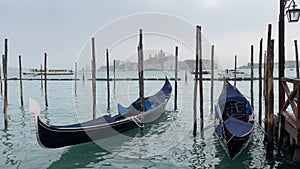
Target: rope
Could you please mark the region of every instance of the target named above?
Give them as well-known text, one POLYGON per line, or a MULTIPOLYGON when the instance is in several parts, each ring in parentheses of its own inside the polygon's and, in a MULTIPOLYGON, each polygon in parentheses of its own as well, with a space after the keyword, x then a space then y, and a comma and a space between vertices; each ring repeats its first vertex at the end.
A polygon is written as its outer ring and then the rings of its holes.
POLYGON ((211 128, 215 126, 215 124, 212 124, 202 129, 202 131, 204 131, 211 128))
POLYGON ((254 121, 257 127, 266 135, 268 135, 268 133, 264 131, 264 128, 255 121, 254 121))
POLYGON ((144 126, 144 124, 140 125, 141 123, 141 122, 138 118, 134 117, 131 118, 131 119, 138 127, 143 128, 144 126))
POLYGON ((227 144, 231 141, 234 136, 233 134, 232 137, 225 143, 227 144))

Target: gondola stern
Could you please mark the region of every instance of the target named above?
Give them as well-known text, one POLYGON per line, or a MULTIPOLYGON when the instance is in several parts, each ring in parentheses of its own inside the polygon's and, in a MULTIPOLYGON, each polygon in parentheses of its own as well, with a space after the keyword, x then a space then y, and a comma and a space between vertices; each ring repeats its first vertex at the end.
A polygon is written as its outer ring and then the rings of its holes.
POLYGON ((29 112, 34 114, 35 123, 37 123, 37 119, 40 114, 40 106, 38 102, 34 99, 31 97, 29 99, 29 112))
POLYGON ((29 99, 29 112, 33 114, 34 116, 34 128, 38 144, 42 147, 45 148, 50 148, 44 144, 43 143, 41 139, 40 132, 40 127, 43 127, 39 124, 42 123, 43 123, 40 119, 40 106, 38 102, 34 99, 31 96, 29 99))
POLYGON ((166 96, 171 95, 172 91, 172 86, 168 78, 167 77, 166 75, 165 78, 165 82, 162 88, 161 87, 161 91, 163 91, 166 96))
POLYGON ((43 148, 47 149, 50 148, 43 144, 43 143, 41 139, 40 132, 40 126, 41 128, 40 123, 44 123, 40 120, 40 118, 38 114, 36 117, 36 128, 35 132, 38 144, 43 148))

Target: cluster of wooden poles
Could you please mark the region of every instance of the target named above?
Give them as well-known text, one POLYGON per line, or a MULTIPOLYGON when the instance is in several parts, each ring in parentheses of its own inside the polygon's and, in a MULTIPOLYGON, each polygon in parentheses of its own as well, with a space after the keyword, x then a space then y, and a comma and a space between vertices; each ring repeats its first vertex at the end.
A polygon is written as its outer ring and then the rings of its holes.
MULTIPOLYGON (((3 75, 4 79, 2 80, 1 72, 1 68, 0 71, 0 90, 1 96, 2 96, 4 92, 4 103, 3 107, 4 119, 4 126, 6 130, 8 127, 8 82, 7 72, 8 52, 8 39, 5 39, 4 42, 4 54, 2 55, 3 75), (2 81, 5 81, 4 82, 4 91, 3 93, 3 88, 2 81)), ((24 106, 23 95, 23 88, 22 79, 23 81, 22 74, 22 59, 20 54, 19 57, 19 70, 20 90, 20 103, 22 108, 24 106)), ((44 87, 43 87, 43 83, 42 79, 43 74, 41 72, 41 88, 45 88, 44 89, 45 95, 44 93, 45 99, 45 104, 46 108, 48 107, 48 103, 47 86, 47 73, 45 73, 44 74, 44 87)), ((44 68, 45 72, 46 72, 47 68, 47 53, 44 53, 44 68)), ((42 69, 42 64, 41 66, 41 71, 42 69)))
MULTIPOLYGON (((272 25, 268 24, 268 30, 267 53, 265 53, 264 78, 265 115, 265 132, 267 135, 268 142, 273 142, 274 116, 274 95, 273 91, 274 85, 273 69, 274 63, 274 39, 271 39, 271 33, 272 25)), ((196 25, 196 55, 194 85, 194 95, 193 106, 194 120, 193 135, 196 136, 197 130, 197 104, 198 82, 199 80, 200 110, 200 130, 204 131, 203 92, 202 65, 202 43, 201 26, 196 25)), ((141 103, 143 103, 144 97, 143 52, 142 33, 142 28, 139 31, 139 44, 137 48, 138 54, 139 89, 139 96, 141 99, 141 103)), ((5 38, 4 45, 4 54, 2 56, 4 83, 4 123, 6 129, 8 125, 7 107, 8 103, 7 96, 7 67, 8 45, 8 40, 5 38)), ((262 85, 263 79, 262 74, 263 42, 262 38, 259 43, 259 78, 258 115, 258 122, 261 127, 262 121, 262 85)), ((91 38, 92 46, 92 58, 91 62, 92 72, 92 79, 93 107, 93 119, 96 119, 96 62, 95 43, 95 39, 91 38)), ((211 102, 210 107, 212 113, 213 111, 213 100, 214 78, 214 45, 211 45, 211 52, 211 102)), ((175 48, 175 87, 174 110, 177 110, 177 102, 178 60, 178 45, 175 48)), ((253 70, 254 46, 251 45, 250 51, 251 63, 251 80, 250 89, 251 105, 254 105, 253 83, 254 75, 253 70)), ((106 49, 107 82, 107 110, 110 110, 110 98, 109 55, 109 50, 106 49)), ((45 106, 48 107, 47 82, 47 73, 41 74, 41 88, 44 88, 45 95, 45 106), (44 87, 43 86, 42 77, 44 74, 44 87)), ((20 93, 20 97, 21 107, 24 104, 23 99, 22 72, 21 54, 19 58, 20 93)), ((299 77, 298 50, 297 44, 297 40, 295 40, 296 66, 296 73, 298 79, 299 77)), ((75 97, 77 94, 77 63, 75 63, 75 97)), ((47 67, 47 53, 44 53, 44 70, 46 73, 47 67)), ((0 71, 0 83, 1 96, 2 94, 2 84, 1 69, 0 71)), ((115 59, 114 61, 114 88, 115 86, 115 59)), ((237 56, 235 56, 235 71, 237 66, 237 56)), ((140 104, 143 111, 144 109, 144 104, 140 104)), ((236 86, 236 80, 234 80, 234 86, 236 86)), ((85 81, 84 73, 82 78, 85 81)), ((85 72, 83 67, 82 71, 85 72)), ((42 64, 41 69, 42 71, 42 64)))
MULTIPOLYGON (((7 67, 8 45, 8 39, 5 39, 4 46, 3 64, 4 86, 4 120, 5 128, 9 127, 8 126, 8 118, 7 107, 8 103, 7 94, 7 87, 8 89, 7 82, 8 78, 7 77, 7 67)), ((92 84, 93 106, 93 119, 97 118, 96 117, 96 61, 95 42, 95 38, 91 38, 92 46, 92 57, 91 61, 92 73, 92 84)), ((140 92, 139 94, 143 104, 144 97, 143 66, 143 53, 142 34, 142 30, 141 28, 139 35, 140 36, 138 49, 139 67, 139 80, 140 92)), ((41 88, 44 88, 45 104, 46 109, 48 106, 47 82, 47 53, 44 53, 44 71, 42 68, 42 63, 40 67, 41 75, 41 88), (43 71, 46 73, 41 72, 43 71)), ((110 92, 109 61, 109 51, 110 50, 106 49, 107 81, 107 110, 110 110, 110 92)), ((24 103, 23 101, 22 68, 21 55, 19 55, 19 70, 20 90, 20 94, 21 106, 23 107, 24 103)), ((176 85, 175 92, 175 102, 174 104, 176 110, 177 108, 177 80, 178 58, 178 47, 176 47, 176 54, 175 87, 176 85)), ((74 89, 75 93, 75 96, 77 96, 77 61, 75 64, 75 85, 74 89)), ((116 62, 114 59, 114 87, 115 89, 115 80, 116 82, 115 73, 115 68, 116 62)), ((1 96, 2 94, 2 87, 1 68, 0 70, 0 78, 1 96)), ((82 69, 83 73, 82 80, 85 81, 84 68, 82 69)), ((145 105, 141 104, 143 110, 145 105)))
MULTIPOLYGON (((141 101, 141 121, 143 124, 144 118, 144 109, 145 111, 144 104, 144 93, 144 82, 143 57, 143 40, 142 29, 140 29, 139 32, 139 44, 137 48, 138 54, 138 66, 139 86, 139 97, 141 101)), ((92 44, 92 58, 91 62, 92 68, 92 82, 93 102, 93 119, 95 119, 96 115, 96 77, 95 50, 95 38, 91 38, 92 44)), ((175 79, 174 77, 175 83, 175 93, 174 106, 174 110, 177 110, 177 91, 178 71, 178 46, 176 46, 175 49, 175 79)), ((109 51, 110 50, 106 49, 106 57, 107 77, 107 102, 108 100, 107 106, 108 104, 107 110, 111 109, 110 108, 110 85, 109 80, 110 82, 109 71, 109 51)), ((114 71, 113 69, 114 75, 114 89, 115 87, 115 65, 116 63, 114 59, 114 71)), ((141 127, 141 130, 143 130, 143 127, 141 127)))
MULTIPOLYGON (((258 108, 258 121, 259 127, 264 130, 264 131, 269 147, 273 147, 274 139, 274 79, 273 75, 274 65, 274 39, 271 38, 272 26, 271 24, 268 25, 267 46, 267 51, 264 56, 264 65, 262 61, 263 55, 263 40, 261 37, 259 44, 259 64, 258 66, 259 74, 258 81, 259 79, 258 108), (263 129, 262 124, 262 97, 264 94, 265 105, 265 114, 264 129, 263 129), (264 67, 264 79, 263 76, 263 71, 262 73, 263 65, 264 67), (263 95, 262 89, 265 91, 263 95), (264 81, 264 87, 262 86, 264 81)), ((196 30, 196 57, 194 89, 194 97, 193 104, 194 120, 193 135, 196 136, 197 130, 197 90, 198 82, 199 80, 200 110, 200 128, 202 137, 204 128, 203 127, 204 122, 203 115, 203 90, 202 67, 202 46, 201 27, 197 25, 196 30)), ((250 56, 251 74, 250 85, 251 105, 254 106, 254 89, 253 85, 254 77, 254 45, 251 45, 250 50, 250 56)), ((213 99, 214 77, 214 45, 212 45, 211 48, 211 103, 210 107, 212 113, 213 110, 213 99)), ((296 75, 299 79, 299 66, 298 53, 297 40, 294 41, 295 45, 296 67, 296 75)), ((235 56, 235 73, 237 68, 237 56, 235 56)), ((234 74, 234 86, 236 86, 236 74, 234 74)))

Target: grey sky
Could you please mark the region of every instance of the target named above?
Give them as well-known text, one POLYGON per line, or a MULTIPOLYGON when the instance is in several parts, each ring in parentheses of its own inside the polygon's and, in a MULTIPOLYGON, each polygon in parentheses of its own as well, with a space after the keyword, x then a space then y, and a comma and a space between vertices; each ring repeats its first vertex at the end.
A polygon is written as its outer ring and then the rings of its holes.
MULTIPOLYGON (((234 55, 238 55, 238 66, 249 62, 250 48, 251 44, 255 45, 255 54, 258 55, 258 46, 260 38, 266 39, 267 26, 270 22, 273 26, 273 38, 275 38, 275 61, 277 61, 277 46, 278 1, 274 0, 193 0, 186 1, 178 0, 149 0, 145 1, 137 0, 110 0, 106 1, 98 0, 22 0, 0 0, 0 37, 2 41, 1 53, 3 53, 3 44, 4 38, 9 38, 9 66, 18 66, 17 58, 20 53, 23 57, 23 63, 24 67, 38 67, 43 61, 43 53, 47 51, 49 58, 49 67, 73 67, 74 63, 79 55, 81 50, 97 30, 111 22, 127 15, 146 12, 159 12, 176 16, 187 21, 193 25, 197 24, 201 25, 205 36, 215 47, 220 61, 224 67, 232 67, 234 55)), ((294 39, 300 40, 300 23, 290 24, 286 22, 286 58, 289 60, 294 59, 294 39)), ((300 7, 300 0, 295 1, 300 7)), ((259 60, 255 57, 255 61, 259 60)))

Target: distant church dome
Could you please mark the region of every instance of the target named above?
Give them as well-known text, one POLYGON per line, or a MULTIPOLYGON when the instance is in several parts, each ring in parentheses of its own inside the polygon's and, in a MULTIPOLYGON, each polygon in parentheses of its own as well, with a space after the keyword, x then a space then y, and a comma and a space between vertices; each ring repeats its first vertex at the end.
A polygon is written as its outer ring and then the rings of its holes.
POLYGON ((158 57, 165 57, 165 54, 162 49, 161 49, 158 54, 158 57))

